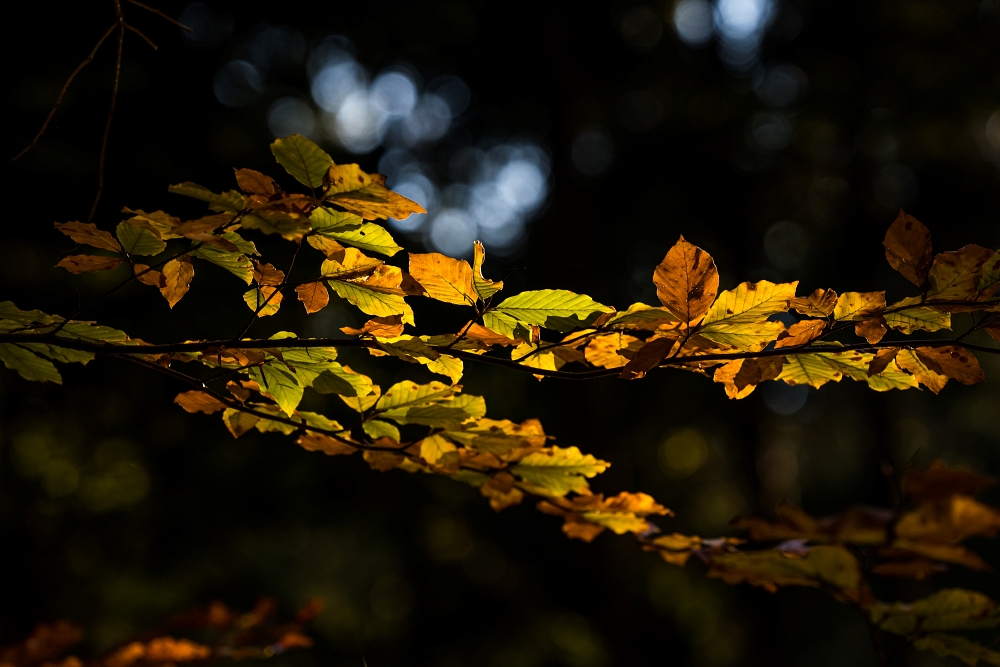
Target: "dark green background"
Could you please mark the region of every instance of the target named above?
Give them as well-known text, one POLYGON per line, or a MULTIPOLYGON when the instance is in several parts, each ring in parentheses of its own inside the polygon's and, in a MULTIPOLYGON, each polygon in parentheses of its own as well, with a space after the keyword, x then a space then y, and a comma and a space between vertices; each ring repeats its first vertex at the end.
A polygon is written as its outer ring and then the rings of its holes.
MULTIPOLYGON (((217 190, 232 187, 230 166, 280 171, 269 154, 266 110, 271 100, 307 86, 301 65, 274 73, 259 103, 237 111, 222 107, 211 93, 214 74, 259 23, 287 24, 311 39, 333 32, 349 36, 369 70, 405 59, 426 76, 457 74, 476 96, 465 126, 470 132, 533 132, 552 151, 552 194, 523 254, 486 265, 512 292, 545 287, 572 289, 623 309, 634 300, 656 301, 649 278, 655 264, 680 234, 714 254, 728 288, 747 278, 800 279, 800 291, 889 289, 889 299, 911 293, 885 262, 879 242, 896 212, 880 203, 874 189, 887 144, 898 143, 895 161, 912 169, 918 192, 906 208, 932 228, 936 250, 1000 245, 999 140, 985 137, 986 118, 1000 111, 1000 9, 995 1, 790 2, 803 20, 801 32, 764 40, 763 63, 792 63, 808 76, 808 90, 788 109, 795 131, 790 146, 750 168, 746 126, 763 108, 748 80, 723 68, 714 50, 683 47, 668 23, 654 49, 632 49, 616 27, 631 4, 419 2, 215 2, 235 20, 233 35, 211 50, 193 49, 167 24, 131 5, 126 16, 162 47, 157 54, 129 34, 108 158, 107 187, 95 222, 111 229, 122 205, 195 217, 202 207, 165 193, 166 184, 190 179, 217 190), (615 141, 615 162, 602 177, 584 177, 571 166, 570 144, 580 130, 598 122, 615 141), (663 122, 645 133, 631 133, 616 120, 615 103, 635 87, 656 90, 668 109, 663 122), (785 219, 805 229, 809 250, 796 270, 768 267, 762 244, 767 229, 785 219)), ((170 402, 181 388, 164 377, 110 359, 65 369, 63 387, 33 385, 0 371, 0 527, 6 564, 0 571, 0 640, 16 640, 37 622, 66 616, 86 625, 94 648, 106 648, 178 609, 216 599, 244 608, 262 594, 276 595, 286 613, 315 594, 326 598, 327 610, 316 623, 317 649, 279 660, 304 665, 479 665, 874 665, 866 627, 852 610, 817 591, 734 588, 703 578, 700 564, 677 569, 611 535, 588 545, 564 538, 556 520, 523 505, 495 515, 475 491, 447 480, 370 471, 363 461, 310 455, 279 435, 230 437, 216 417, 187 415, 170 402)), ((665 530, 717 535, 736 512, 772 512, 777 492, 819 515, 854 503, 891 504, 895 496, 884 472, 938 458, 990 472, 1000 471, 1000 395, 995 384, 881 395, 848 382, 811 392, 805 407, 791 416, 775 415, 758 393, 735 403, 707 379, 677 371, 655 373, 645 381, 542 382, 511 372, 469 367, 465 391, 485 395, 492 418, 540 418, 562 446, 575 445, 615 464, 592 484, 596 491, 643 490, 677 511, 677 518, 658 521, 665 530), (705 463, 690 475, 667 474, 660 447, 681 429, 692 429, 709 447, 705 463)), ((0 266, 3 299, 64 315, 114 281, 110 276, 74 277, 53 266, 70 244, 51 223, 85 218, 95 189, 97 156, 114 59, 109 44, 78 79, 42 143, 9 171, 0 266)), ((66 76, 114 18, 110 2, 52 6, 19 2, 4 19, 22 41, 8 54, 7 151, 12 156, 30 140, 66 76)), ((151 289, 135 285, 86 315, 152 342, 233 335, 249 314, 231 277, 200 266, 191 293, 171 312, 151 289)), ((289 330, 316 335, 362 320, 339 305, 308 323, 291 301, 278 316, 256 326, 257 335, 289 330)), ((976 586, 1000 596, 998 579, 955 569, 929 583, 887 582, 876 590, 885 599, 913 599, 940 585, 976 586)), ((345 360, 385 382, 431 379, 422 369, 345 354, 345 360)), ((444 331, 460 325, 460 317, 420 303, 416 319, 444 331)), ((996 542, 973 544, 992 563, 1000 563, 996 542)), ((307 405, 335 413, 342 406, 319 397, 307 405)), ((176 17, 186 4, 166 1, 156 6, 176 17)), ((288 244, 275 243, 270 257, 287 262, 288 244)), ((991 381, 1000 376, 996 358, 982 360, 991 381)), ((904 664, 939 664, 935 659, 906 655, 904 664)), ((663 18, 671 9, 662 3, 648 6, 663 18)), ((371 171, 375 153, 358 161, 371 171)))

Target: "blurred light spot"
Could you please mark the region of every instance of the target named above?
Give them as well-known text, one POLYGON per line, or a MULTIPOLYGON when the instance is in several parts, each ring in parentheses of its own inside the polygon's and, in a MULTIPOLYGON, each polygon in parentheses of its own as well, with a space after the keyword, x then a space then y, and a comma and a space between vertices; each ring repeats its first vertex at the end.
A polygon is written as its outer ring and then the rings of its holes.
POLYGON ((808 398, 808 387, 801 385, 792 386, 778 381, 764 383, 760 388, 760 392, 767 407, 776 414, 783 416, 788 416, 797 412, 805 406, 808 398))
POLYGON ((416 85, 411 78, 402 72, 391 71, 379 75, 373 82, 370 94, 372 104, 386 117, 392 119, 405 117, 413 110, 417 101, 417 90, 416 85))
POLYGON ((765 112, 761 112, 754 115, 749 124, 749 133, 748 142, 752 147, 765 152, 776 152, 786 147, 792 139, 792 128, 789 122, 783 115, 765 112))
POLYGON ((213 92, 221 103, 231 108, 237 108, 245 106, 254 101, 262 89, 262 77, 253 64, 243 60, 233 60, 228 63, 217 72, 213 87, 213 92))
POLYGON ((292 28, 283 26, 267 26, 262 29, 250 40, 249 51, 254 64, 262 68, 271 68, 298 63, 302 61, 305 55, 306 46, 304 38, 300 33, 292 28))
POLYGON ((307 137, 313 136, 316 129, 316 116, 311 106, 296 97, 284 97, 274 102, 271 106, 268 113, 268 121, 269 129, 275 137, 284 137, 294 134, 300 134, 307 137))
POLYGON ((506 560, 500 550, 488 543, 478 543, 462 562, 463 568, 468 578, 476 584, 487 585, 495 583, 502 578, 507 569, 506 560))
POLYGON ((907 167, 897 164, 891 164, 881 169, 875 177, 874 189, 877 200, 887 209, 894 210, 910 205, 917 197, 918 193, 917 183, 913 172, 907 167))
POLYGON ((450 127, 452 118, 451 108, 443 98, 433 94, 424 94, 413 110, 402 122, 402 127, 404 140, 410 145, 437 140, 444 136, 450 127))
POLYGON ((452 116, 457 117, 467 109, 471 100, 471 92, 468 87, 462 80, 455 76, 445 75, 434 79, 427 86, 428 92, 435 94, 446 102, 450 109, 452 116))
POLYGON ((618 118, 625 127, 634 132, 643 132, 653 129, 662 122, 665 116, 665 110, 664 105, 654 93, 646 90, 633 90, 623 96, 619 101, 616 108, 618 118))
POLYGON ((323 66, 312 80, 311 93, 314 100, 322 109, 332 113, 338 111, 343 103, 349 96, 366 87, 367 83, 367 74, 361 66, 352 60, 336 60, 323 66))
POLYGON ((546 193, 545 176, 537 164, 525 159, 513 159, 502 167, 496 177, 497 190, 509 205, 519 212, 532 209, 540 204, 546 193))
POLYGON ((809 246, 808 238, 804 229, 799 225, 790 221, 782 221, 771 226, 765 234, 763 242, 765 253, 772 264, 777 268, 788 269, 800 266, 805 259, 809 246))
POLYGON ((652 9, 644 6, 638 6, 626 11, 619 21, 619 30, 623 38, 630 46, 642 50, 651 49, 657 45, 662 36, 663 28, 660 18, 652 9))
POLYGON ((712 9, 710 4, 705 0, 682 0, 676 7, 673 14, 673 23, 680 39, 687 45, 696 47, 705 45, 712 39, 713 31, 712 9))
POLYGON ((364 154, 372 151, 380 144, 386 130, 385 117, 374 108, 366 90, 357 90, 349 95, 343 102, 335 115, 326 123, 328 131, 331 128, 336 139, 346 150, 356 154, 364 154))
POLYGON ((753 79, 753 88, 758 98, 764 103, 774 107, 784 107, 795 101, 801 94, 807 82, 807 76, 798 68, 791 65, 781 65, 764 70, 762 67, 753 79))
POLYGON ((773 5, 771 0, 718 0, 715 7, 714 18, 717 28, 724 37, 733 40, 740 40, 755 36, 761 32, 770 19, 773 12, 773 5))
POLYGON ((608 664, 609 658, 599 638, 593 632, 587 620, 575 614, 564 614, 554 619, 551 628, 552 641, 562 654, 563 662, 573 667, 598 667, 608 664))
POLYGON ((326 65, 354 60, 354 48, 349 39, 338 35, 331 35, 325 37, 320 41, 312 46, 306 64, 307 74, 312 81, 326 65))
POLYGON ((697 471, 707 461, 709 450, 707 441, 701 433, 691 428, 684 428, 673 433, 661 446, 659 452, 660 469, 666 474, 673 477, 686 477, 697 471))
POLYGON ((595 129, 585 131, 576 137, 572 144, 571 153, 573 164, 581 173, 591 176, 596 176, 605 173, 612 163, 614 152, 614 147, 609 137, 600 130, 595 129))
POLYGON ((473 548, 473 539, 466 527, 456 520, 446 516, 441 516, 430 520, 425 527, 425 542, 428 550, 433 559, 442 562, 454 562, 459 561, 469 555, 473 548))
POLYGON ((415 603, 415 594, 412 588, 404 579, 394 574, 388 574, 378 579, 374 584, 369 594, 369 602, 375 616, 381 620, 389 622, 398 622, 404 620, 410 613, 415 603))
POLYGON ((430 244, 437 250, 452 257, 459 257, 470 254, 477 232, 476 224, 465 211, 457 209, 443 209, 433 220, 430 225, 429 236, 430 244))
POLYGON ((43 487, 48 495, 53 499, 70 495, 76 491, 79 485, 80 477, 78 469, 68 461, 62 460, 51 460, 46 463, 43 473, 43 487))
POLYGON ((233 17, 228 13, 219 13, 204 3, 196 2, 187 6, 180 14, 178 18, 179 22, 192 29, 191 32, 181 30, 181 35, 188 43, 197 48, 210 48, 217 45, 232 34, 233 28, 233 17))

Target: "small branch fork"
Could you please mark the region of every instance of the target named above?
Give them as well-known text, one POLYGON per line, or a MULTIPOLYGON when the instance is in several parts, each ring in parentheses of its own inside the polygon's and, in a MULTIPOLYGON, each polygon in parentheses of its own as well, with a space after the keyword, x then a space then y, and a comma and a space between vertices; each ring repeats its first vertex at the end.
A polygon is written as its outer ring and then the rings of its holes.
MULTIPOLYGON (((126 21, 123 13, 121 0, 113 0, 116 18, 114 22, 99 39, 91 51, 71 73, 63 85, 53 105, 37 133, 28 145, 12 158, 12 162, 17 161, 37 145, 47 130, 67 91, 76 77, 93 59, 103 45, 114 32, 118 32, 115 66, 111 100, 102 137, 98 167, 98 180, 97 191, 87 218, 88 222, 92 221, 104 188, 105 165, 108 139, 116 105, 119 90, 124 36, 126 31, 133 32, 154 50, 159 49, 154 42, 137 28, 126 21)), ((125 0, 130 3, 146 10, 189 32, 193 29, 182 24, 156 9, 135 0, 125 0)))

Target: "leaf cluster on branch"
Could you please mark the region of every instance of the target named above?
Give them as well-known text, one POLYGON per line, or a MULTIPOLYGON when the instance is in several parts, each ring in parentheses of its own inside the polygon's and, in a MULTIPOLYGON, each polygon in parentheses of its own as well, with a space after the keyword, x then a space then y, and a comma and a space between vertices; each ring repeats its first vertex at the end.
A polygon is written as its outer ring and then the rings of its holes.
POLYGON ((887 259, 918 291, 890 304, 884 293, 820 290, 798 296, 797 283, 747 282, 720 292, 718 269, 709 254, 681 237, 652 273, 659 304, 634 303, 621 311, 565 289, 532 290, 501 298, 504 283, 484 277, 485 248, 476 242, 472 263, 437 253, 409 253, 405 267, 389 263, 402 249, 378 221, 425 212, 419 205, 385 188, 385 177, 335 162, 313 142, 294 134, 271 144, 275 159, 304 189, 288 193, 270 176, 247 169, 235 170, 238 189, 219 193, 189 182, 169 187, 171 192, 205 201, 212 213, 194 220, 129 208, 113 234, 90 223, 56 223, 57 230, 95 251, 67 256, 58 265, 74 273, 128 269, 126 279, 68 318, 0 303, 0 359, 27 380, 62 382, 55 363, 87 363, 98 355, 117 357, 168 375, 187 387, 175 400, 188 413, 219 414, 234 438, 253 430, 281 433, 311 452, 362 456, 372 469, 441 475, 475 486, 496 511, 534 499, 540 511, 561 518, 566 535, 589 542, 605 531, 633 537, 639 546, 681 566, 694 556, 708 564, 708 575, 732 584, 746 582, 772 590, 789 585, 819 587, 861 609, 874 628, 904 636, 914 647, 976 660, 1000 660, 999 654, 948 632, 1000 624, 996 603, 975 592, 946 590, 911 606, 878 602, 867 583, 868 576, 926 578, 952 564, 983 571, 989 565, 961 543, 968 537, 997 535, 1000 512, 972 498, 993 479, 940 465, 910 475, 904 484, 907 504, 896 510, 856 509, 818 520, 785 505, 777 522, 745 517, 734 522, 750 539, 664 534, 653 520, 673 513, 644 492, 593 493, 589 481, 612 465, 572 446, 555 446, 539 422, 487 418, 485 398, 461 392, 465 363, 490 364, 547 378, 585 379, 611 376, 636 380, 659 368, 681 368, 720 383, 730 398, 743 398, 766 380, 818 388, 848 377, 878 391, 925 388, 938 393, 951 380, 970 385, 986 379, 974 353, 998 353, 1000 348, 969 341, 979 331, 1000 341, 1000 252, 973 245, 933 255, 929 229, 902 210, 884 238, 887 259), (217 265, 245 283, 250 320, 230 339, 148 343, 115 329, 78 319, 86 309, 135 281, 158 290, 171 309, 188 293, 200 262, 217 265), (304 338, 288 331, 260 339, 246 336, 258 319, 276 314, 292 293, 310 315, 339 298, 370 317, 361 328, 344 327, 340 338, 304 338), (364 349, 371 356, 418 364, 448 380, 421 384, 408 380, 383 388, 339 358, 342 348, 364 349), (417 330, 412 300, 429 299, 466 309, 468 323, 456 331, 417 330), (247 232, 278 237, 295 245, 292 259, 283 270, 266 261, 247 232), (328 415, 298 409, 307 390, 341 398, 342 414, 328 415), (302 251, 322 256, 318 273, 292 277, 302 251), (933 620, 961 603, 965 620, 933 620), (968 320, 963 333, 948 338, 954 318, 968 320))

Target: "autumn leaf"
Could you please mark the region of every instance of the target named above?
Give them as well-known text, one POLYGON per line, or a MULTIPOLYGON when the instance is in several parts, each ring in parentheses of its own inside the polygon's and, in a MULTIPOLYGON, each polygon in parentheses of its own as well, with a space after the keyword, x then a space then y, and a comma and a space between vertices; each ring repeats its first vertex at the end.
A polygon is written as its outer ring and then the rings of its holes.
POLYGON ((191 252, 189 256, 204 259, 222 268, 236 276, 249 285, 252 281, 254 270, 251 260, 244 254, 231 252, 208 246, 202 245, 191 252))
POLYGON ((149 256, 158 254, 166 248, 166 243, 161 239, 156 231, 141 225, 133 223, 130 219, 122 222, 117 226, 116 234, 125 252, 131 255, 142 255, 149 256))
POLYGON ((1000 652, 988 648, 961 636, 938 633, 934 633, 921 637, 912 644, 915 649, 923 651, 933 651, 940 657, 954 657, 969 665, 976 666, 980 661, 989 665, 1000 665, 1000 652))
POLYGON ((398 315, 373 318, 367 321, 360 329, 348 327, 342 327, 341 331, 348 335, 369 335, 380 338, 395 338, 401 336, 404 330, 404 326, 402 322, 402 317, 398 315))
POLYGON ((653 279, 660 301, 678 318, 689 325, 695 324, 704 317, 715 298, 718 291, 719 279, 718 272, 710 255, 700 248, 689 243, 681 236, 676 244, 669 250, 664 259, 655 269, 653 279))
POLYGON ((927 294, 927 299, 975 299, 978 295, 982 266, 995 255, 993 251, 971 243, 956 251, 944 252, 937 255, 929 272, 930 288, 927 294))
POLYGON ((325 284, 321 281, 302 284, 295 287, 298 298, 304 305, 307 314, 312 314, 318 312, 328 305, 329 301, 329 293, 325 284))
POLYGON ((325 198, 329 201, 368 220, 392 218, 399 220, 406 219, 412 213, 426 213, 425 209, 415 202, 385 188, 385 177, 379 174, 367 174, 355 164, 331 165, 326 176, 325 198))
POLYGON ((121 246, 110 233, 100 230, 92 223, 71 222, 61 223, 54 223, 56 229, 78 243, 116 252, 122 252, 121 246))
POLYGON ((899 367, 912 374, 918 383, 925 386, 936 394, 947 384, 949 377, 943 373, 939 365, 931 359, 925 358, 910 349, 901 349, 897 354, 895 360, 899 367))
POLYGON ((650 306, 642 303, 634 303, 625 311, 612 314, 604 324, 603 328, 637 329, 642 330, 655 331, 663 325, 678 324, 678 319, 666 308, 650 306))
POLYGON ((636 379, 644 377, 647 372, 660 365, 676 345, 677 341, 673 338, 661 337, 648 341, 634 353, 632 357, 624 367, 619 377, 623 379, 636 379))
POLYGON ((896 219, 888 229, 883 243, 889 264, 912 283, 919 287, 925 282, 933 257, 930 231, 918 220, 901 209, 896 219))
POLYGON ((278 312, 283 296, 277 287, 264 286, 259 288, 252 288, 245 293, 243 299, 247 306, 260 317, 264 317, 272 315, 278 312))
POLYGON ((754 359, 742 359, 731 361, 717 368, 713 376, 713 380, 724 385, 728 397, 732 399, 741 399, 752 393, 756 386, 764 381, 777 378, 781 373, 786 358, 782 356, 770 356, 754 359))
POLYGON ((871 344, 876 344, 883 338, 888 329, 886 321, 884 317, 880 316, 875 318, 870 319, 859 322, 855 325, 855 333, 859 336, 865 338, 871 344))
POLYGON ((985 381, 985 375, 975 356, 966 349, 956 346, 944 346, 940 347, 917 347, 915 351, 920 360, 929 368, 938 373, 946 376, 963 384, 969 385, 985 381))
POLYGON ((260 418, 255 415, 250 414, 234 408, 226 408, 223 414, 223 421, 227 428, 234 437, 238 438, 250 430, 259 422, 260 418))
POLYGON ((492 296, 497 292, 503 289, 503 281, 496 281, 485 279, 482 273, 482 268, 486 257, 484 245, 479 241, 475 241, 474 246, 473 277, 473 286, 479 297, 485 300, 492 296))
POLYGON ((30 381, 51 382, 55 384, 62 384, 62 378, 55 366, 49 361, 37 355, 24 347, 14 344, 0 343, 0 359, 8 369, 15 371, 23 378, 30 381))
POLYGON ((478 295, 473 286, 473 270, 465 260, 457 260, 438 253, 421 254, 409 253, 409 272, 413 277, 426 291, 426 295, 435 300, 462 305, 475 305, 478 295))
POLYGON ((333 162, 332 158, 316 144, 297 133, 286 137, 276 139, 271 145, 271 150, 276 160, 291 176, 304 185, 310 188, 315 189, 322 187, 324 179, 333 162))
POLYGON ((955 544, 971 536, 995 537, 1000 529, 1000 511, 990 506, 980 503, 968 496, 956 495, 936 502, 925 502, 913 510, 903 513, 896 523, 894 532, 898 538, 913 541, 924 541, 955 544))
POLYGON ((272 178, 254 170, 242 168, 234 170, 237 183, 241 190, 245 193, 269 196, 277 193, 279 189, 272 178))
POLYGON ((795 347, 804 345, 820 337, 826 329, 828 323, 824 320, 809 319, 807 320, 802 320, 790 326, 784 333, 784 335, 780 335, 775 344, 775 348, 780 348, 795 347))
POLYGON ((391 423, 381 420, 372 419, 364 422, 362 428, 365 433, 374 440, 386 437, 398 442, 400 441, 400 436, 399 429, 391 423))
POLYGON ((275 286, 282 285, 285 280, 285 273, 268 263, 262 263, 255 260, 251 260, 254 267, 254 281, 263 286, 275 286))
POLYGON ((862 595, 863 580, 857 559, 843 546, 818 546, 806 550, 804 555, 787 555, 778 549, 755 552, 741 552, 712 556, 708 577, 719 578, 731 585, 743 582, 762 587, 773 593, 779 587, 792 585, 811 587, 829 586, 846 599, 859 601, 862 595))
POLYGON ((983 298, 993 295, 1000 284, 1000 251, 996 251, 984 264, 982 268, 982 275, 977 288, 983 298))
POLYGON ((892 347, 888 348, 884 348, 878 351, 869 363, 868 372, 869 377, 883 372, 895 359, 901 348, 897 347, 892 347))
POLYGON ((884 291, 859 293, 855 292, 847 292, 840 295, 833 312, 834 319, 838 321, 863 321, 874 317, 881 316, 886 306, 884 291))
POLYGON ((887 326, 908 335, 917 330, 922 330, 930 332, 951 328, 951 318, 950 313, 941 311, 935 308, 919 305, 923 303, 920 297, 909 297, 887 307, 884 318, 887 326))
POLYGON ((722 292, 706 314, 699 331, 700 335, 712 341, 750 351, 760 351, 770 342, 775 340, 785 329, 783 324, 766 320, 770 315, 788 311, 790 299, 794 297, 797 282, 776 284, 766 281, 754 283, 744 282, 735 289, 722 292))
POLYGON ((114 269, 121 265, 123 261, 120 257, 115 257, 92 255, 74 255, 65 257, 56 264, 57 267, 61 267, 72 273, 77 274, 88 272, 96 272, 114 269))
POLYGON ((165 263, 162 273, 163 284, 160 288, 161 293, 167 301, 171 310, 188 291, 194 275, 194 267, 188 256, 182 256, 165 263))
POLYGON ((939 460, 930 463, 925 469, 911 471, 903 478, 903 492, 909 498, 920 500, 943 500, 955 495, 973 496, 1000 483, 997 477, 980 473, 964 467, 952 467, 939 460))
POLYGON ((1000 627, 1000 605, 981 592, 961 589, 944 589, 922 599, 909 603, 875 603, 868 610, 873 624, 884 631, 905 636, 921 633, 1000 627))
POLYGON ((227 407, 225 403, 205 392, 197 390, 193 390, 178 394, 175 398, 174 402, 190 413, 202 412, 206 414, 211 414, 227 407))
POLYGON ((446 465, 450 462, 458 464, 459 458, 457 447, 447 439, 439 435, 431 435, 421 440, 419 449, 421 458, 431 465, 446 465))
POLYGON ((827 317, 832 314, 838 300, 838 295, 834 290, 828 289, 817 289, 806 297, 796 297, 790 300, 790 308, 804 315, 812 317, 827 317))
POLYGON ((541 492, 560 497, 572 491, 579 493, 589 488, 586 479, 603 472, 611 465, 607 462, 602 461, 589 454, 584 455, 577 447, 562 448, 552 447, 550 449, 530 454, 522 459, 511 470, 515 475, 539 488, 541 492))
POLYGON ((238 212, 244 207, 245 201, 243 195, 233 190, 225 193, 217 194, 202 186, 191 182, 185 182, 168 186, 168 192, 199 199, 208 203, 211 210, 233 212, 238 212))
POLYGON ((364 221, 361 217, 352 213, 337 211, 324 207, 319 207, 312 211, 309 218, 310 223, 315 232, 328 240, 345 243, 370 252, 374 252, 391 256, 404 249, 396 244, 391 235, 380 225, 364 221))
POLYGON ((574 293, 566 290, 539 290, 524 292, 508 298, 485 313, 483 319, 484 324, 488 329, 511 338, 530 340, 530 326, 535 325, 565 333, 575 328, 588 326, 602 313, 611 312, 611 308, 598 303, 588 296, 574 293))
POLYGON ((584 351, 586 361, 596 366, 607 368, 617 368, 625 366, 629 360, 623 353, 633 357, 644 345, 644 341, 632 336, 620 332, 594 337, 587 345, 584 351))
POLYGON ((132 266, 135 278, 141 283, 161 289, 166 285, 166 281, 162 273, 143 264, 135 262, 132 266))

